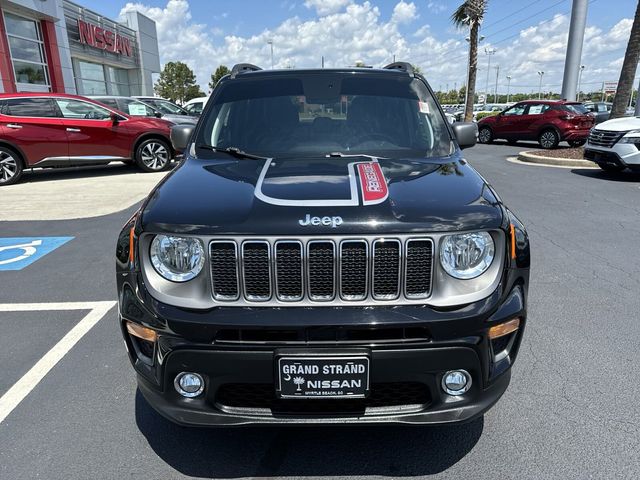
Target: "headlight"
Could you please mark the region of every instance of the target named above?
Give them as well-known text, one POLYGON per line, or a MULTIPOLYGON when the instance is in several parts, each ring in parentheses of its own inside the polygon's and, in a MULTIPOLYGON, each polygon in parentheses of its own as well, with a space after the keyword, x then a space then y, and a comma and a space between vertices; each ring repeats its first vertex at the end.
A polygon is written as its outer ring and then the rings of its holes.
POLYGON ((627 132, 626 131, 625 136, 623 136, 619 141, 619 143, 628 143, 635 144, 636 146, 640 145, 640 130, 635 130, 627 132), (635 136, 626 136, 628 135, 637 135, 635 136))
POLYGON ((440 262, 445 271, 454 278, 463 279, 470 279, 478 277, 488 269, 494 259, 495 249, 494 242, 490 234, 486 232, 477 232, 473 233, 450 235, 443 238, 440 251, 440 262))
POLYGON ((193 238, 161 235, 157 235, 153 240, 150 249, 150 255, 153 266, 160 275, 168 280, 176 282, 184 282, 192 279, 196 277, 202 269, 205 261, 204 249, 200 240, 193 238))

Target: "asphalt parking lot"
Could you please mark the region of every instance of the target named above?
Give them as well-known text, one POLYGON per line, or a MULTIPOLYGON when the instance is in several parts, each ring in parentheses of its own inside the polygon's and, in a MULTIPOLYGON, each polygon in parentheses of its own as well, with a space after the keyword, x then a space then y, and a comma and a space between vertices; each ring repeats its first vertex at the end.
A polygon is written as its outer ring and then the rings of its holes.
MULTIPOLYGON (((466 157, 496 189, 528 228, 533 247, 528 328, 510 387, 501 401, 481 419, 463 426, 428 428, 391 427, 188 429, 172 425, 153 411, 136 391, 135 382, 116 323, 114 255, 116 234, 137 206, 110 206, 113 212, 98 217, 46 220, 46 213, 25 221, 5 220, 0 223, 0 410, 0 479, 63 478, 67 479, 168 478, 431 476, 438 478, 638 478, 640 471, 639 347, 640 257, 637 253, 640 234, 640 174, 606 174, 596 169, 560 168, 517 164, 506 160, 524 148, 501 145, 480 145, 465 151, 466 157), (29 245, 40 240, 48 253, 8 264, 1 247, 14 244, 29 245)), ((65 189, 84 184, 96 170, 67 172, 65 189)), ((42 172, 42 183, 58 172, 42 172)))

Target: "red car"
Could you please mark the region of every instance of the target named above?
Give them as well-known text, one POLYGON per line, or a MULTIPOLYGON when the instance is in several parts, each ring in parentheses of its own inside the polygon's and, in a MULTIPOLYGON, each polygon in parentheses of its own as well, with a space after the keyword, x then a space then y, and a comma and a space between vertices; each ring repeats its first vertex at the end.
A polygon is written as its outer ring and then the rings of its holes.
POLYGON ((537 140, 544 149, 556 148, 560 141, 566 141, 573 147, 579 146, 585 143, 591 129, 595 123, 595 119, 581 103, 564 101, 529 100, 520 102, 505 110, 497 115, 483 118, 478 122, 478 139, 480 143, 489 143, 496 139, 505 139, 510 143, 514 143, 519 140, 537 140))
POLYGON ((73 95, 45 93, 0 94, 0 186, 18 182, 25 168, 55 167, 104 164, 114 161, 135 164, 144 171, 151 172, 162 171, 169 166, 173 153, 169 138, 171 123, 161 119, 130 116, 83 97, 73 95))

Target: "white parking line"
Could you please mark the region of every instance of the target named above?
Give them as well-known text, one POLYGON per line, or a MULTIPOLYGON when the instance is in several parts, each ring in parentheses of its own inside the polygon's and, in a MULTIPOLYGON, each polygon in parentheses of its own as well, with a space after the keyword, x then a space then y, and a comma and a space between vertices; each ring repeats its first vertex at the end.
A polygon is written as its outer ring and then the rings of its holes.
POLYGON ((0 304, 0 312, 39 311, 89 310, 88 314, 79 322, 53 347, 21 378, 0 398, 0 424, 37 385, 46 375, 101 318, 115 305, 116 301, 103 301, 100 302, 37 303, 0 304))

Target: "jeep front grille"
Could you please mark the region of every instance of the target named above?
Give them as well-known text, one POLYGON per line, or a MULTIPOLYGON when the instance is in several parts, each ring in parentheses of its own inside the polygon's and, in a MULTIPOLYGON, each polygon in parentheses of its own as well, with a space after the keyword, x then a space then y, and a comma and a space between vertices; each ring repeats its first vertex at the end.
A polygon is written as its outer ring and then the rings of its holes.
POLYGON ((588 139, 588 143, 595 146, 610 148, 614 146, 626 132, 608 131, 604 130, 592 129, 589 135, 588 139))
POLYGON ((355 303, 365 301, 391 301, 402 297, 412 300, 428 298, 431 294, 434 250, 433 241, 429 238, 347 238, 323 239, 215 240, 210 243, 210 267, 213 297, 217 302, 246 304, 292 302, 312 302, 355 303))

